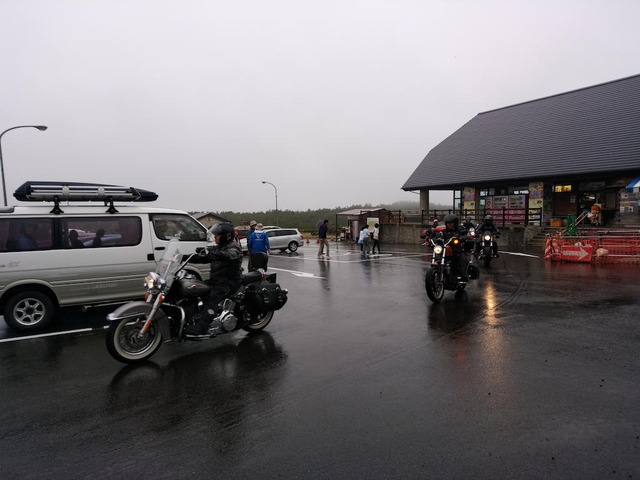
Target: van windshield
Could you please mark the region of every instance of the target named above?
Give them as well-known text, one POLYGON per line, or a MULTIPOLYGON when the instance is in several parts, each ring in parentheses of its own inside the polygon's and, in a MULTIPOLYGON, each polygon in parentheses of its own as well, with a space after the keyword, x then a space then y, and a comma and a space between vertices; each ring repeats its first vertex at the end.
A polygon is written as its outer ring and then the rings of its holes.
POLYGON ((152 217, 153 226, 156 237, 161 240, 166 240, 177 239, 183 241, 207 241, 207 231, 202 225, 189 215, 171 214, 154 214, 152 217))

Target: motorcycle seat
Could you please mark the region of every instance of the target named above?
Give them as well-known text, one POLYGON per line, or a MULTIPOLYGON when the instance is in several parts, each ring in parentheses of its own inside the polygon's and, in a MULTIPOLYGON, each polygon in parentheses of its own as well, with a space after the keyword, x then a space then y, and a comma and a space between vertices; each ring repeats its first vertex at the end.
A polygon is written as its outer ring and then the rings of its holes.
POLYGON ((242 285, 247 285, 251 283, 258 282, 262 279, 262 275, 260 272, 256 271, 252 271, 245 274, 242 274, 241 279, 242 277, 242 285))

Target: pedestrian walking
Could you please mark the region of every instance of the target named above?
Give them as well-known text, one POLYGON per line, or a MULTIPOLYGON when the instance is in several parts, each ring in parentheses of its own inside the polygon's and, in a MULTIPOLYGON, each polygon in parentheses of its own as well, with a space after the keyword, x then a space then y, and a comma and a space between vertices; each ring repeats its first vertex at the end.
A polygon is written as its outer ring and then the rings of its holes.
POLYGON ((365 257, 370 257, 370 233, 367 225, 365 225, 362 231, 363 248, 362 252, 362 256, 365 257))
POLYGON ((376 246, 378 250, 378 254, 380 254, 379 239, 379 234, 380 232, 379 227, 380 227, 378 223, 375 223, 373 232, 372 233, 373 244, 372 249, 372 254, 376 254, 376 246))
POLYGON ((260 252, 270 253, 270 246, 268 237, 267 233, 263 231, 263 224, 257 223, 255 231, 251 235, 248 240, 247 244, 253 254, 260 252))
POLYGON ((252 258, 251 254, 252 252, 251 248, 249 244, 249 240, 252 233, 254 233, 256 228, 257 222, 254 220, 252 220, 249 225, 249 229, 246 236, 248 255, 248 260, 247 271, 250 272, 255 270, 253 266, 252 258))
POLYGON ((325 219, 320 227, 319 226, 318 235, 319 245, 317 255, 318 258, 322 258, 324 254, 324 248, 326 245, 326 253, 328 260, 330 257, 330 251, 329 242, 327 239, 328 226, 329 220, 325 219))

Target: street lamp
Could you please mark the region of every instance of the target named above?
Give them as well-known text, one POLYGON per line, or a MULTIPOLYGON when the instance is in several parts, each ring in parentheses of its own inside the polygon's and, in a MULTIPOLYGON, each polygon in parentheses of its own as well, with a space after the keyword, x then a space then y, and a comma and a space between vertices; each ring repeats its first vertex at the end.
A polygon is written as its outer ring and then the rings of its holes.
POLYGON ((3 190, 4 206, 7 206, 7 198, 5 181, 3 161, 2 157, 1 140, 3 135, 9 131, 20 128, 35 128, 41 131, 44 131, 49 127, 40 125, 25 125, 21 126, 16 126, 8 129, 4 131, 0 134, 0 171, 2 178, 2 186, 3 190))
POLYGON ((269 184, 273 186, 275 190, 275 200, 276 220, 276 224, 278 227, 278 211, 277 192, 277 188, 273 183, 265 181, 262 181, 262 184, 269 184))

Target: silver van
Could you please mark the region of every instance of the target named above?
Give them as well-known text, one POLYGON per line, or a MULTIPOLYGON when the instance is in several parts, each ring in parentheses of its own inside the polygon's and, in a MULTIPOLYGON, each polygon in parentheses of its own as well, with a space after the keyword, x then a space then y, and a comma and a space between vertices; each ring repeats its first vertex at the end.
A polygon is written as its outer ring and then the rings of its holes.
MULTIPOLYGON (((39 330, 54 320, 56 308, 66 306, 87 306, 121 302, 144 297, 143 279, 147 273, 156 269, 156 262, 160 260, 170 239, 177 238, 181 241, 181 249, 184 254, 194 252, 197 247, 205 247, 212 242, 206 228, 187 213, 181 211, 140 206, 130 203, 155 200, 157 196, 152 192, 106 185, 69 183, 27 182, 16 190, 15 197, 23 201, 49 202, 49 205, 0 207, 0 310, 8 326, 19 331, 39 330), (80 205, 76 202, 101 201, 105 206, 80 205)), ((209 277, 209 265, 189 265, 188 269, 202 280, 209 277)))

